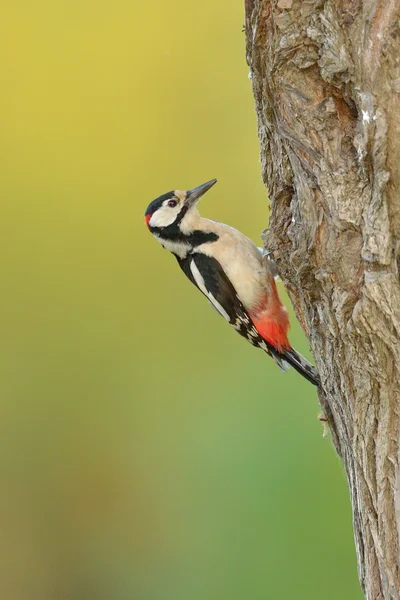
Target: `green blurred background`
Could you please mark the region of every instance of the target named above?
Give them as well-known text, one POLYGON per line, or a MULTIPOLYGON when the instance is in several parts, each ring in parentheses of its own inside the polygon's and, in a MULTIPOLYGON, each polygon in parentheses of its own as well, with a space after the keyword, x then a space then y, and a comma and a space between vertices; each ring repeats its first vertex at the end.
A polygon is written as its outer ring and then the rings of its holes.
MULTIPOLYGON (((317 419, 316 390, 293 372, 283 375, 267 357, 244 342, 224 323, 180 272, 175 261, 151 237, 143 225, 143 213, 150 200, 172 188, 190 188, 216 176, 220 181, 201 203, 203 214, 238 227, 257 242, 268 221, 268 200, 261 181, 253 99, 245 60, 242 1, 163 2, 22 0, 0 8, 1 247, 0 510, 0 595, 8 600, 176 600, 359 599, 349 500, 343 469, 317 419)), ((308 352, 307 343, 295 322, 290 337, 303 354, 308 352)))

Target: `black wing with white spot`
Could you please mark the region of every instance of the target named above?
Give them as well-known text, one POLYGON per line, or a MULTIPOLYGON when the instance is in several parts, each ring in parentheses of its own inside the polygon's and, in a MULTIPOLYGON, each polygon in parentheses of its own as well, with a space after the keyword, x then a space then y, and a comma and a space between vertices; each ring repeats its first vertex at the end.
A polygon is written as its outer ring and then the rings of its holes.
POLYGON ((314 366, 292 348, 285 350, 282 354, 278 351, 259 335, 244 306, 238 296, 235 289, 218 261, 214 258, 198 253, 188 255, 183 259, 177 258, 179 264, 186 275, 207 298, 213 307, 245 338, 253 345, 261 348, 271 356, 282 370, 286 370, 290 365, 312 383, 318 386, 320 382, 319 376, 314 366))
POLYGON ((274 358, 281 368, 286 368, 285 361, 273 347, 261 338, 237 294, 235 289, 218 261, 214 258, 201 254, 193 253, 182 260, 178 258, 178 262, 186 275, 208 299, 214 308, 244 337, 253 345, 261 348, 274 358))

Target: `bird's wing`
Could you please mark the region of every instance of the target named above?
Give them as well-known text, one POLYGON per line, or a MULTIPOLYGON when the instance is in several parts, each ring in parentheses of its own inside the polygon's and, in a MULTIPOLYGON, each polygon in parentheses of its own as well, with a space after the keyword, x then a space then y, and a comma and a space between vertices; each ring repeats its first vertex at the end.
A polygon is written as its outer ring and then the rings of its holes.
MULTIPOLYGON (((238 316, 244 325, 249 329, 253 328, 255 332, 254 337, 258 334, 247 312, 239 298, 232 284, 220 264, 215 258, 200 254, 194 254, 190 255, 185 259, 179 262, 182 269, 186 275, 207 298, 214 308, 231 324, 235 326, 238 316)), ((243 330, 242 335, 247 335, 243 330)))
POLYGON ((207 298, 215 309, 244 337, 253 345, 261 348, 273 358, 284 371, 287 365, 280 353, 260 336, 244 306, 237 294, 235 289, 220 264, 215 258, 195 253, 182 260, 178 259, 179 264, 186 275, 207 298))

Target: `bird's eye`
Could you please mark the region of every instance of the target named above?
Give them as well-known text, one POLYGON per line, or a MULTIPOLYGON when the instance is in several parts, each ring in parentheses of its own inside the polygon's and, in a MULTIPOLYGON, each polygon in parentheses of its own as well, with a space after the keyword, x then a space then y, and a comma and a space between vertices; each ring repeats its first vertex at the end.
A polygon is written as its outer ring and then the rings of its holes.
POLYGON ((169 200, 168 205, 168 206, 172 208, 176 207, 177 203, 177 201, 172 199, 173 200, 169 200))

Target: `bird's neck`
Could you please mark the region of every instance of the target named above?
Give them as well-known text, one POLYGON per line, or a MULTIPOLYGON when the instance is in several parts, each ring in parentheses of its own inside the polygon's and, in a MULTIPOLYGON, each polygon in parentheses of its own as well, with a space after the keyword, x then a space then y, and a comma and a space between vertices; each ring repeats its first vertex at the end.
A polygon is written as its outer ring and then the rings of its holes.
POLYGON ((214 222, 202 218, 196 210, 192 210, 178 225, 173 224, 172 226, 157 229, 154 234, 160 243, 167 249, 179 258, 183 259, 201 245, 216 242, 219 238, 218 234, 213 230, 212 223, 214 222))

